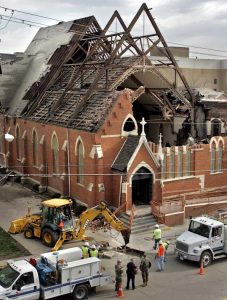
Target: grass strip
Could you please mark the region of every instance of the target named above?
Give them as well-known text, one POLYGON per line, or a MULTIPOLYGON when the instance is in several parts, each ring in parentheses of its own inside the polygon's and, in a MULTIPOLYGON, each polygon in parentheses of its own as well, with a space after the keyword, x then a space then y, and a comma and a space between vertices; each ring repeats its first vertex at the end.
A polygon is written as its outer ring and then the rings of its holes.
POLYGON ((30 252, 26 250, 23 246, 14 239, 4 230, 0 227, 0 260, 4 260, 18 257, 22 256, 26 256, 30 255, 30 252))

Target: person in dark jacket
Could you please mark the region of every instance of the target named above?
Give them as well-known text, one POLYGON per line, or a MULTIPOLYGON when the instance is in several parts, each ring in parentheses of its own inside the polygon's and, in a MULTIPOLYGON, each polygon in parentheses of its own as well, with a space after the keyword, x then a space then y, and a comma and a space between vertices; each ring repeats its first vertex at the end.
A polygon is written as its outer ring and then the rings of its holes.
POLYGON ((135 264, 133 259, 132 258, 128 264, 127 263, 127 268, 126 272, 127 276, 127 282, 126 289, 129 289, 130 281, 132 281, 132 289, 135 289, 135 276, 137 272, 137 268, 135 264))

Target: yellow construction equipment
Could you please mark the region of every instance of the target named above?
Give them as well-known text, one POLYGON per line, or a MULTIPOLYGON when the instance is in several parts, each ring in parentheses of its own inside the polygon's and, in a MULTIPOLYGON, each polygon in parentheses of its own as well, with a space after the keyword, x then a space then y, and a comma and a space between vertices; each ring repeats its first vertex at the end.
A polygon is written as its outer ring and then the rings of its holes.
POLYGON ((41 214, 37 214, 31 215, 30 209, 25 217, 12 221, 9 230, 10 233, 17 233, 24 232, 24 236, 29 239, 36 238, 34 237, 40 238, 43 243, 47 246, 52 247, 52 251, 57 251, 65 241, 74 240, 87 240, 88 238, 84 234, 91 222, 100 215, 104 217, 107 223, 108 223, 116 230, 122 233, 125 244, 129 244, 130 233, 130 229, 109 210, 105 202, 101 202, 96 206, 92 208, 89 208, 81 214, 78 220, 74 221, 72 207, 72 200, 62 199, 51 199, 42 202, 41 214))

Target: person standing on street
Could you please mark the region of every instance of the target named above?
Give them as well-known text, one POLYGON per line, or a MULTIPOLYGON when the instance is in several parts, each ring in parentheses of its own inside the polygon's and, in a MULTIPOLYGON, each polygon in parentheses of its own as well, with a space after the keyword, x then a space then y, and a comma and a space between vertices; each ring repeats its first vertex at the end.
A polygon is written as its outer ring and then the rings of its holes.
POLYGON ((161 229, 160 229, 158 224, 156 224, 155 227, 155 229, 153 233, 153 239, 155 243, 153 249, 156 250, 157 248, 157 246, 160 240, 161 240, 161 236, 162 234, 161 229))
POLYGON ((140 266, 140 270, 142 275, 143 285, 142 285, 143 287, 147 286, 148 283, 149 269, 151 266, 151 262, 147 259, 146 254, 145 252, 144 252, 141 258, 140 266))
POLYGON ((165 250, 162 242, 160 239, 159 243, 158 250, 155 257, 156 259, 157 272, 162 271, 164 271, 164 260, 165 250))
POLYGON ((118 291, 120 286, 122 286, 122 282, 123 268, 121 260, 117 260, 117 264, 115 266, 115 291, 118 291))
POLYGON ((126 272, 127 276, 127 282, 126 289, 129 289, 130 281, 132 281, 132 288, 134 291, 135 287, 135 276, 137 273, 137 268, 134 262, 133 257, 130 262, 127 264, 127 268, 126 272))
POLYGON ((163 241, 164 250, 165 248, 164 262, 166 262, 166 255, 170 242, 168 241, 164 242, 163 241))

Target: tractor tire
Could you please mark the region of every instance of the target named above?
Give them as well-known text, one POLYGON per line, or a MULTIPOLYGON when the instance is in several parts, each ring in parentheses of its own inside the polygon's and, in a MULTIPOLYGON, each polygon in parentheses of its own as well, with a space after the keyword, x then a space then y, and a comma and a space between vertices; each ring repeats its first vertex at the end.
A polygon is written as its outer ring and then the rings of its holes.
POLYGON ((54 231, 49 228, 44 228, 41 235, 41 239, 43 244, 49 247, 53 247, 56 243, 59 237, 59 234, 55 231, 54 231))
POLYGON ((72 296, 73 300, 83 300, 88 298, 88 287, 86 285, 82 284, 75 286, 73 293, 72 292, 72 296))
POLYGON ((33 239, 34 237, 34 232, 33 227, 28 224, 27 224, 24 229, 24 237, 27 239, 33 239))
POLYGON ((213 259, 212 258, 212 254, 208 251, 204 251, 201 256, 200 264, 203 263, 203 267, 205 268, 211 264, 213 259))

